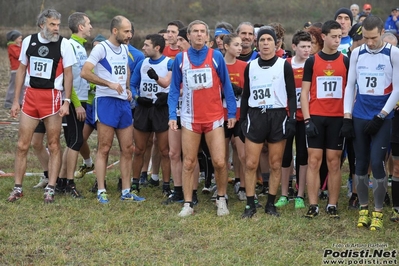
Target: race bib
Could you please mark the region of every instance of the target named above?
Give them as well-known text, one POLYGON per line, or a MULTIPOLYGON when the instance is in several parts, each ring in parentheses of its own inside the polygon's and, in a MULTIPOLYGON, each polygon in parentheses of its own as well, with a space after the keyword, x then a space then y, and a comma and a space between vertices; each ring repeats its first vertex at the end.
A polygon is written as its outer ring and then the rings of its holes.
POLYGON ((343 90, 342 85, 342 77, 338 76, 322 76, 316 78, 317 94, 317 98, 320 99, 325 99, 329 98, 342 99, 343 90))
POLYGON ((112 65, 112 79, 121 84, 122 84, 125 82, 127 75, 127 66, 125 62, 113 62, 112 65))
POLYGON ((30 76, 33 77, 45 79, 50 79, 51 77, 52 70, 53 66, 53 61, 52 59, 36 57, 32 56, 31 58, 30 56, 30 76))
POLYGON ((301 89, 303 88, 296 88, 296 93, 297 105, 297 109, 301 109, 301 104, 300 100, 301 94, 301 89))
POLYGON ((373 95, 377 96, 384 95, 384 89, 385 73, 371 73, 361 72, 362 73, 359 73, 358 81, 357 79, 359 89, 359 93, 363 95, 373 95))
POLYGON ((211 88, 213 87, 212 69, 210 68, 202 68, 198 69, 187 69, 186 76, 187 74, 187 83, 188 89, 193 90, 197 90, 211 88))
POLYGON ((266 108, 272 108, 275 102, 275 93, 271 83, 269 84, 254 86, 251 90, 251 100, 254 104, 253 107, 261 107, 266 106, 266 108))
POLYGON ((158 91, 159 90, 158 85, 154 80, 150 79, 143 79, 141 83, 140 91, 140 95, 143 97, 151 98, 155 99, 156 97, 155 95, 158 91))

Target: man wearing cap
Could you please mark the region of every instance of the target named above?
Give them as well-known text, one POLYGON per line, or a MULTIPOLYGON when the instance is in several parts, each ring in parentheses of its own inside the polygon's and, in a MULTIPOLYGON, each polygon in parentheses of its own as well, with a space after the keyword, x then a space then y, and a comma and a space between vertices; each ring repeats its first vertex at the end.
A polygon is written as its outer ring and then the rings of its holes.
POLYGON ((353 23, 353 17, 352 13, 349 9, 345 8, 341 8, 336 11, 334 18, 341 26, 342 30, 342 36, 340 44, 338 48, 338 52, 339 51, 345 55, 347 55, 349 48, 352 44, 352 38, 348 35, 353 23))
POLYGON ((364 4, 362 13, 360 15, 364 14, 364 15, 368 16, 371 15, 372 8, 371 4, 366 4, 368 3, 364 4))
MULTIPOLYGON (((385 168, 385 159, 391 135, 391 127, 394 109, 399 99, 399 76, 394 74, 399 72, 399 49, 382 41, 381 36, 384 32, 382 19, 375 16, 369 16, 363 21, 362 28, 363 38, 367 42, 352 52, 344 101, 344 126, 342 132, 344 136, 355 136, 353 141, 356 156, 355 177, 360 206, 357 227, 368 227, 372 230, 383 229, 383 204, 387 189, 387 176, 385 168), (368 169, 370 165, 373 173, 372 185, 373 189, 374 207, 370 214, 368 206, 369 202, 369 184, 368 169)), ((399 153, 397 135, 393 134, 391 139, 392 145, 392 154, 394 159, 399 153)), ((394 175, 393 180, 397 181, 398 177, 394 175)), ((397 132, 395 126, 392 132, 397 132)))
MULTIPOLYGON (((6 95, 4 106, 5 108, 10 109, 13 103, 15 92, 15 81, 16 73, 20 63, 18 60, 21 51, 22 33, 17 30, 12 30, 6 34, 8 54, 10 62, 10 73, 11 71, 9 85, 6 95)), ((23 86, 19 99, 19 104, 22 105, 23 95, 24 97, 25 86, 23 86)))
POLYGON ((384 28, 386 32, 390 32, 395 34, 399 34, 399 7, 398 7, 391 9, 391 14, 387 19, 385 22, 384 27, 384 28))
POLYGON ((184 198, 184 206, 178 216, 183 217, 193 215, 193 200, 192 193, 193 189, 194 169, 197 163, 197 155, 202 133, 204 133, 211 155, 215 171, 215 176, 217 187, 217 196, 216 203, 218 216, 229 215, 226 199, 228 179, 225 155, 225 149, 220 149, 220 143, 224 143, 224 112, 222 102, 221 89, 224 93, 228 111, 228 127, 233 128, 236 121, 236 103, 226 64, 221 53, 206 46, 204 42, 208 39, 209 27, 204 21, 196 20, 189 24, 187 31, 191 46, 188 50, 178 54, 173 64, 172 79, 168 101, 169 109, 169 126, 171 130, 178 130, 176 109, 180 93, 181 83, 183 87, 181 116, 183 160, 183 171, 182 175, 184 198))
POLYGON ((258 57, 258 53, 257 51, 253 49, 254 36, 254 28, 251 22, 243 22, 237 27, 236 32, 238 34, 242 41, 242 50, 240 55, 237 59, 248 63, 257 58, 258 57))
POLYGON ((9 197, 7 202, 13 202, 23 197, 22 184, 26 168, 27 156, 33 133, 40 120, 43 120, 47 131, 47 141, 50 154, 49 161, 49 182, 45 189, 44 196, 44 203, 54 203, 55 185, 61 162, 61 146, 60 141, 62 117, 69 114, 69 107, 73 80, 72 66, 76 61, 70 42, 59 35, 59 30, 61 18, 61 14, 53 9, 46 9, 38 16, 37 25, 40 29, 39 33, 30 35, 23 40, 21 52, 19 59, 20 64, 16 74, 14 101, 11 110, 11 116, 16 117, 21 109, 18 142, 15 160, 15 183, 14 188, 9 197), (20 110, 19 98, 24 82, 26 87, 23 104, 20 110), (64 91, 65 100, 62 104, 62 91, 64 91))
POLYGON ((274 204, 279 184, 280 184, 282 167, 282 159, 286 142, 286 138, 292 137, 295 133, 296 127, 296 96, 294 76, 291 64, 276 56, 277 37, 273 29, 267 28, 260 28, 257 39, 259 54, 259 58, 250 62, 246 68, 244 74, 244 86, 241 103, 240 123, 242 132, 245 138, 245 151, 246 155, 245 178, 245 187, 247 198, 247 204, 241 218, 250 218, 256 213, 255 196, 255 188, 257 177, 257 172, 261 151, 266 141, 269 153, 270 170, 269 189, 267 202, 265 206, 265 213, 275 216, 280 216, 274 204), (289 110, 289 117, 287 114, 287 106, 289 110), (265 121, 260 124, 259 121, 265 121))

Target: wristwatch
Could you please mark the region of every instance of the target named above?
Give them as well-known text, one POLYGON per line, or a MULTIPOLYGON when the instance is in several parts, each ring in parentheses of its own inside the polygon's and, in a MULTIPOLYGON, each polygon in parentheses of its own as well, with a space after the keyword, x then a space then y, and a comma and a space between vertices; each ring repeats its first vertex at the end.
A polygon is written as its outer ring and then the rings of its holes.
POLYGON ((386 115, 382 113, 380 113, 376 116, 382 119, 385 119, 386 115))
POLYGON ((70 104, 71 103, 71 99, 69 98, 65 98, 64 101, 68 102, 70 104))

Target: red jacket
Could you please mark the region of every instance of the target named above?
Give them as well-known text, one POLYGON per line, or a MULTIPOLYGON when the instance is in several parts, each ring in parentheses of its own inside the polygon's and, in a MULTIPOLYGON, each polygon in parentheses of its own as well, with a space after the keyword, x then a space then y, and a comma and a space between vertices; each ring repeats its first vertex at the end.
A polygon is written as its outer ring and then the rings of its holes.
POLYGON ((20 63, 18 59, 22 48, 14 43, 9 43, 8 46, 8 54, 10 62, 10 69, 13 70, 17 70, 19 66, 20 63))

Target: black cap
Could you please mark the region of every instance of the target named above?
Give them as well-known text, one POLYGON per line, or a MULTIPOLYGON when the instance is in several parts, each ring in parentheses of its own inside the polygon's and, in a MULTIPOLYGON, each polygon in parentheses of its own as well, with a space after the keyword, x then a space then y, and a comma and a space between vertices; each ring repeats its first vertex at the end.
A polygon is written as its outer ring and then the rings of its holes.
POLYGON ((259 43, 259 40, 262 35, 267 34, 271 35, 273 38, 275 42, 276 45, 277 43, 277 38, 274 30, 269 28, 260 28, 257 34, 257 43, 259 43))
POLYGON ((179 31, 178 36, 179 36, 183 38, 188 42, 189 42, 187 35, 187 27, 183 27, 185 28, 181 28, 179 31))
POLYGON ((353 23, 353 16, 351 11, 347 8, 343 8, 345 7, 338 9, 335 14, 334 19, 335 21, 339 15, 340 14, 347 14, 349 17, 351 21, 351 26, 353 23))

